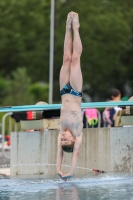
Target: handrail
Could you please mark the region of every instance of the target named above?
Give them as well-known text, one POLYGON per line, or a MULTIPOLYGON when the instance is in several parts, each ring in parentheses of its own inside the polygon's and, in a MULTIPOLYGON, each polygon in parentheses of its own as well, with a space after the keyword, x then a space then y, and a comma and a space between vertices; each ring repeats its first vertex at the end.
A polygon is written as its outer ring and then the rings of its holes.
POLYGON ((98 128, 102 127, 101 126, 101 114, 99 110, 97 110, 98 116, 98 128))
POLYGON ((8 112, 10 113, 6 113, 2 118, 2 152, 3 156, 9 159, 10 159, 10 156, 6 155, 5 153, 4 146, 5 132, 5 120, 7 116, 12 115, 12 112, 8 112))

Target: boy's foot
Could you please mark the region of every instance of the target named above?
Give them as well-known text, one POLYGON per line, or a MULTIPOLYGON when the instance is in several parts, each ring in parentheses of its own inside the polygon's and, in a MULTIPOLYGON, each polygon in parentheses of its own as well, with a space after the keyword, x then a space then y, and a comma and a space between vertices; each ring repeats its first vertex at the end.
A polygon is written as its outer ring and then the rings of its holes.
POLYGON ((68 12, 66 24, 66 29, 71 29, 72 27, 73 13, 74 12, 70 12, 69 14, 68 12))
POLYGON ((72 23, 73 31, 75 29, 79 29, 80 25, 79 20, 78 13, 73 12, 73 18, 72 23))

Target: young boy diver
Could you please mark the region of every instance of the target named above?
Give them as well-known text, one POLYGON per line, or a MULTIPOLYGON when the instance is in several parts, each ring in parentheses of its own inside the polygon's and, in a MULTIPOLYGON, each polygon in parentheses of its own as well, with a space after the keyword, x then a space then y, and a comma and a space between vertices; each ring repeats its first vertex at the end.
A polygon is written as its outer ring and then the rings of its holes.
POLYGON ((81 69, 80 66, 80 59, 82 51, 82 45, 79 32, 79 28, 80 26, 79 21, 78 14, 74 12, 70 12, 67 17, 66 26, 66 30, 64 43, 64 47, 63 64, 60 71, 60 91, 62 102, 60 121, 60 132, 58 138, 57 164, 57 172, 60 176, 62 179, 66 180, 72 176, 75 170, 77 164, 80 148, 82 142, 82 138, 83 134, 82 131, 83 127, 82 118, 81 104, 82 98, 82 86, 83 82, 81 69), (70 170, 67 174, 65 174, 61 171, 61 167, 63 156, 63 151, 69 152, 73 152, 73 153, 70 170), (72 38, 72 30, 73 32, 73 41, 72 38))

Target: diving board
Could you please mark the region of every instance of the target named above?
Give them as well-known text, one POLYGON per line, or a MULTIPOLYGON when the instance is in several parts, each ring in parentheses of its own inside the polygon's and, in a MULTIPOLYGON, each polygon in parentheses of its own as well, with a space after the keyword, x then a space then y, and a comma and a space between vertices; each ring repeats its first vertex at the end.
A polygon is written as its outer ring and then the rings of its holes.
MULTIPOLYGON (((60 109, 62 104, 44 104, 40 105, 30 105, 14 106, 8 106, 0 107, 0 112, 15 112, 26 111, 43 110, 56 109, 60 109)), ((85 103, 81 103, 81 107, 82 109, 89 108, 98 108, 113 107, 118 106, 122 107, 129 106, 133 106, 133 101, 121 101, 113 102, 109 101, 111 102, 93 102, 85 103)))

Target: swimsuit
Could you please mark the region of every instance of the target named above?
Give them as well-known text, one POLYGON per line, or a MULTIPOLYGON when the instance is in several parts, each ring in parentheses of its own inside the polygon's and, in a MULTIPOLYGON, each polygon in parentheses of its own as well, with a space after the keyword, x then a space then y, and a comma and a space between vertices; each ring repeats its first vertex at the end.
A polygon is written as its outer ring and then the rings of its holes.
POLYGON ((75 90, 71 87, 70 83, 67 83, 60 92, 61 96, 65 94, 71 94, 75 96, 82 97, 82 92, 79 92, 75 90))

